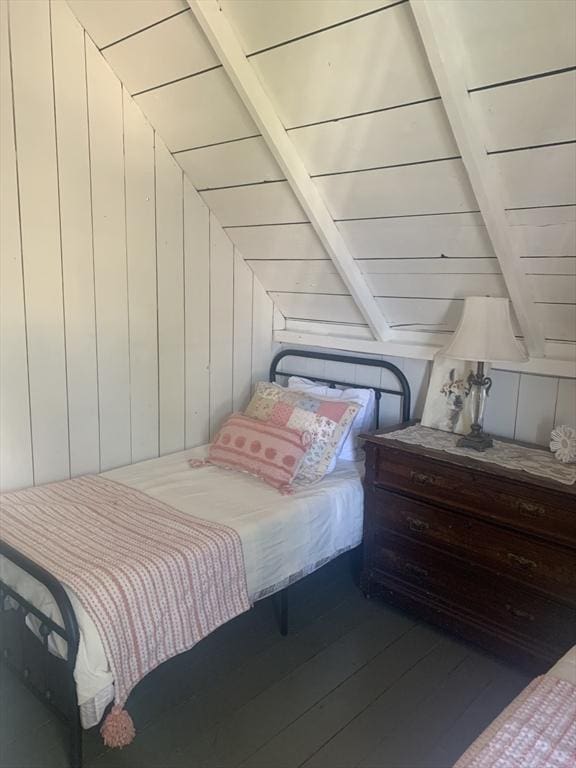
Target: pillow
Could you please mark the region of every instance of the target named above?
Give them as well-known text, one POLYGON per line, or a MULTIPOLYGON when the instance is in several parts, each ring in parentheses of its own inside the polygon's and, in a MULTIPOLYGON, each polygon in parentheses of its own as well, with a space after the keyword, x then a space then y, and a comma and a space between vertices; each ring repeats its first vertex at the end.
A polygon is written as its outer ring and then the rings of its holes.
POLYGON ((276 425, 249 418, 242 414, 233 414, 223 425, 210 445, 207 460, 199 463, 206 463, 246 472, 255 476, 284 493, 292 493, 291 485, 307 452, 311 439, 308 433, 282 425, 276 425))
POLYGON ((296 482, 304 484, 312 483, 322 479, 327 472, 343 437, 347 434, 357 413, 361 406, 357 403, 331 399, 322 399, 294 390, 289 390, 273 383, 261 382, 257 384, 256 391, 245 412, 247 416, 278 426, 284 426, 305 431, 310 434, 311 444, 296 476, 296 482))
POLYGON ((357 438, 359 434, 373 430, 375 422, 375 394, 373 389, 360 388, 350 388, 342 390, 337 389, 313 382, 305 378, 291 376, 288 381, 288 389, 297 390, 318 397, 358 402, 361 406, 356 416, 349 432, 344 438, 343 442, 332 463, 335 465, 337 458, 350 461, 355 461, 359 458, 358 454, 359 450, 357 438))

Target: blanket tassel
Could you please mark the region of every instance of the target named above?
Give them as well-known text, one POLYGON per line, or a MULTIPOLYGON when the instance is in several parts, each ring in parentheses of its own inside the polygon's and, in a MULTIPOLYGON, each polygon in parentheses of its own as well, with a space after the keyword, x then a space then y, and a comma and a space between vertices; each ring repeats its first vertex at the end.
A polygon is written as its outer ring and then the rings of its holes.
POLYGON ((133 740, 135 736, 135 730, 133 722, 128 712, 122 707, 115 705, 105 719, 100 732, 106 746, 112 748, 121 748, 130 744, 133 740))

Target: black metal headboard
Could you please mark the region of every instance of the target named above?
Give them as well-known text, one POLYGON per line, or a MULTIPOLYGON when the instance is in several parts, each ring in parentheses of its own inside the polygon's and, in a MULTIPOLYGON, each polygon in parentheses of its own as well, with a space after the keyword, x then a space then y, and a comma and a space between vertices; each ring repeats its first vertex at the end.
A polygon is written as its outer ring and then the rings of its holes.
POLYGON ((382 395, 384 394, 400 397, 402 408, 402 422, 410 420, 411 402, 410 386, 403 372, 395 365, 386 361, 362 357, 340 355, 320 352, 291 349, 278 352, 272 361, 270 368, 269 380, 272 382, 276 381, 277 376, 304 376, 313 381, 326 384, 330 387, 344 387, 374 389, 376 401, 376 412, 375 425, 378 430, 380 423, 380 404, 382 395), (386 369, 392 373, 398 381, 399 389, 394 390, 373 386, 334 380, 313 375, 286 371, 278 371, 278 365, 286 357, 306 358, 386 369))

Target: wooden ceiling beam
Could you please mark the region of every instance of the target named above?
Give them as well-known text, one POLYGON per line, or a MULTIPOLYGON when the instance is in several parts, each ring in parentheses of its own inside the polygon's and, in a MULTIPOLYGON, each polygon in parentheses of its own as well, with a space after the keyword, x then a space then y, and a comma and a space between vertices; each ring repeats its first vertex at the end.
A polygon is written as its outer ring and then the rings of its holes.
MULTIPOLYGON (((328 325, 312 322, 300 322, 297 329, 292 327, 295 323, 288 321, 285 330, 276 330, 273 337, 275 342, 292 346, 300 345, 377 355, 433 360, 435 356, 444 347, 444 339, 435 339, 435 334, 400 332, 394 332, 389 340, 379 341, 364 337, 360 334, 349 335, 349 328, 332 324, 328 325)), ((528 362, 500 362, 492 365, 492 369, 515 371, 522 373, 574 379, 576 375, 576 344, 572 343, 546 342, 544 356, 531 358, 528 362)))
POLYGON ((544 335, 538 319, 528 280, 507 222, 504 198, 500 186, 500 181, 488 155, 478 129, 470 98, 463 76, 463 50, 461 41, 450 14, 450 10, 442 0, 411 0, 410 4, 423 46, 440 93, 444 107, 496 256, 499 262, 509 295, 529 353, 531 357, 542 357, 545 352, 544 335))
POLYGON ((362 314, 377 340, 386 340, 390 335, 390 329, 359 268, 351 254, 322 198, 286 132, 269 98, 241 47, 234 31, 215 0, 187 0, 197 20, 215 51, 235 88, 283 172, 295 195, 362 314))

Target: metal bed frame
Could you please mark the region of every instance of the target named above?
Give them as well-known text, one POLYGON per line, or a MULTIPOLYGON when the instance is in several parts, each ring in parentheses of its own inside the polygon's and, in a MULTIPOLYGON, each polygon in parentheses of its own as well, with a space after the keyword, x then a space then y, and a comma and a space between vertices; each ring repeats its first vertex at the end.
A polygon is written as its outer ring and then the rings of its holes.
MULTIPOLYGON (((49 591, 60 613, 62 624, 58 623, 37 608, 0 579, 0 649, 3 663, 14 672, 24 685, 70 728, 69 751, 71 768, 82 768, 82 729, 74 676, 80 636, 78 622, 69 598, 62 584, 47 571, 3 541, 0 536, 0 554, 38 581, 49 591), (58 658, 49 649, 50 633, 55 633, 67 643, 66 659, 58 658), (29 614, 38 620, 38 637, 27 627, 26 620, 29 614)), ((397 390, 334 380, 306 373, 306 378, 332 387, 349 387, 374 389, 376 399, 375 428, 379 429, 381 399, 384 394, 401 397, 402 422, 410 419, 410 389, 407 379, 398 367, 386 361, 370 358, 288 349, 278 353, 271 362, 269 379, 272 383, 280 376, 305 375, 278 369, 280 362, 288 357, 321 360, 386 369, 396 377, 399 386, 397 390)), ((279 626, 282 636, 288 633, 288 586, 280 592, 280 613, 279 626)))

